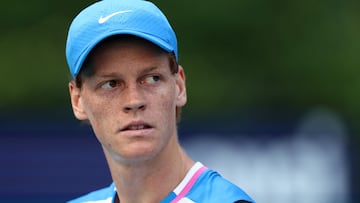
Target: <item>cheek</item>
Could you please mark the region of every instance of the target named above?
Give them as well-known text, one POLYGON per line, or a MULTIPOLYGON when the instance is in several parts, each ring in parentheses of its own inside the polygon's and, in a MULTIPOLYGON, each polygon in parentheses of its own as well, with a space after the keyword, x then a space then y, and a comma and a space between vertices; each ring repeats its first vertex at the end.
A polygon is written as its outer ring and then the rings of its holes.
POLYGON ((176 115, 176 103, 175 90, 173 89, 160 94, 159 97, 156 99, 160 102, 159 103, 155 105, 159 108, 159 112, 163 112, 161 113, 167 116, 166 117, 165 119, 175 119, 176 115))
POLYGON ((84 109, 90 121, 93 120, 98 117, 98 113, 99 114, 102 112, 99 107, 103 105, 102 104, 98 102, 98 100, 94 97, 88 98, 90 97, 85 97, 84 102, 84 109))
POLYGON ((117 128, 116 120, 119 120, 115 118, 116 113, 108 106, 110 105, 105 105, 98 103, 94 102, 88 105, 88 117, 93 131, 99 142, 103 145, 109 145, 111 142, 111 135, 116 132, 117 128))
POLYGON ((111 104, 108 104, 95 96, 90 97, 92 98, 85 98, 84 107, 85 112, 87 115, 89 121, 92 126, 94 131, 98 131, 102 129, 102 128, 106 128, 106 124, 110 124, 110 123, 112 119, 107 118, 113 114, 114 109, 111 109, 111 104))

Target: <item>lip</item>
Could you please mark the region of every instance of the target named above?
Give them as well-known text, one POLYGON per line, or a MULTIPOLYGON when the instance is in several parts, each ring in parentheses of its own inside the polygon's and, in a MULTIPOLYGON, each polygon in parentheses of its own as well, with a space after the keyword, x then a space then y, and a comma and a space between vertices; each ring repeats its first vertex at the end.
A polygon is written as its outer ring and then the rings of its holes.
POLYGON ((132 121, 125 125, 119 130, 120 134, 131 136, 145 136, 151 133, 154 129, 154 127, 146 122, 142 121, 132 121))

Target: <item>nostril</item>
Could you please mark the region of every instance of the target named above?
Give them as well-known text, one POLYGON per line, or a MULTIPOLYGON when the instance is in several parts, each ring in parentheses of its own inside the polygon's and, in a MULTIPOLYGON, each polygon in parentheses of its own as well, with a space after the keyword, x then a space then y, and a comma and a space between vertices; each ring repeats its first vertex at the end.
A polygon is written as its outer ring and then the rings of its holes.
POLYGON ((128 112, 131 111, 141 111, 145 110, 146 106, 144 104, 141 104, 137 105, 131 105, 124 107, 124 111, 128 112))
POLYGON ((144 110, 145 109, 145 105, 141 105, 141 107, 140 105, 138 109, 140 110, 144 110))

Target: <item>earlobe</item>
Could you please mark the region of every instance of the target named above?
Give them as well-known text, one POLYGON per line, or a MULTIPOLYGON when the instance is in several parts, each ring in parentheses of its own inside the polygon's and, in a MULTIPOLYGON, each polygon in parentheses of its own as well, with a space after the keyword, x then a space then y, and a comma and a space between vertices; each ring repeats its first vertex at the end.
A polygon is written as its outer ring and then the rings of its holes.
POLYGON ((177 106, 180 107, 184 106, 186 104, 187 100, 186 88, 185 77, 185 73, 183 68, 180 64, 179 67, 179 69, 177 75, 177 85, 178 89, 177 102, 177 106))
POLYGON ((86 120, 87 118, 86 114, 84 110, 81 98, 80 91, 81 91, 80 88, 76 87, 77 86, 73 83, 75 82, 69 82, 69 89, 71 101, 73 112, 76 118, 80 120, 86 120))

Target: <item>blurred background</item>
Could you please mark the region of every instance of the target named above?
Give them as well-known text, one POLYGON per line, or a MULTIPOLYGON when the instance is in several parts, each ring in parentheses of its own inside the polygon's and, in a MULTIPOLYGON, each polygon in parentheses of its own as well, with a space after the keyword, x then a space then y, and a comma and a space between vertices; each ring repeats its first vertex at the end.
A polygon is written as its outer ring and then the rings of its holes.
MULTIPOLYGON (((274 0, 222 0, 175 1, 155 0, 156 4, 163 10, 171 22, 177 34, 179 43, 179 60, 186 70, 189 101, 183 112, 183 120, 179 127, 180 140, 190 155, 239 185, 258 202, 286 202, 347 203, 360 201, 359 153, 360 87, 360 63, 358 55, 360 51, 360 2, 353 0, 320 0, 316 1, 274 0)), ((68 93, 67 84, 70 79, 65 57, 65 45, 67 30, 72 19, 80 10, 95 1, 55 1, 33 0, 29 1, 7 1, 2 3, 0 38, 1 69, 0 93, 0 202, 62 202, 93 190, 110 184, 111 179, 101 149, 90 128, 76 121, 72 114, 68 93)))

